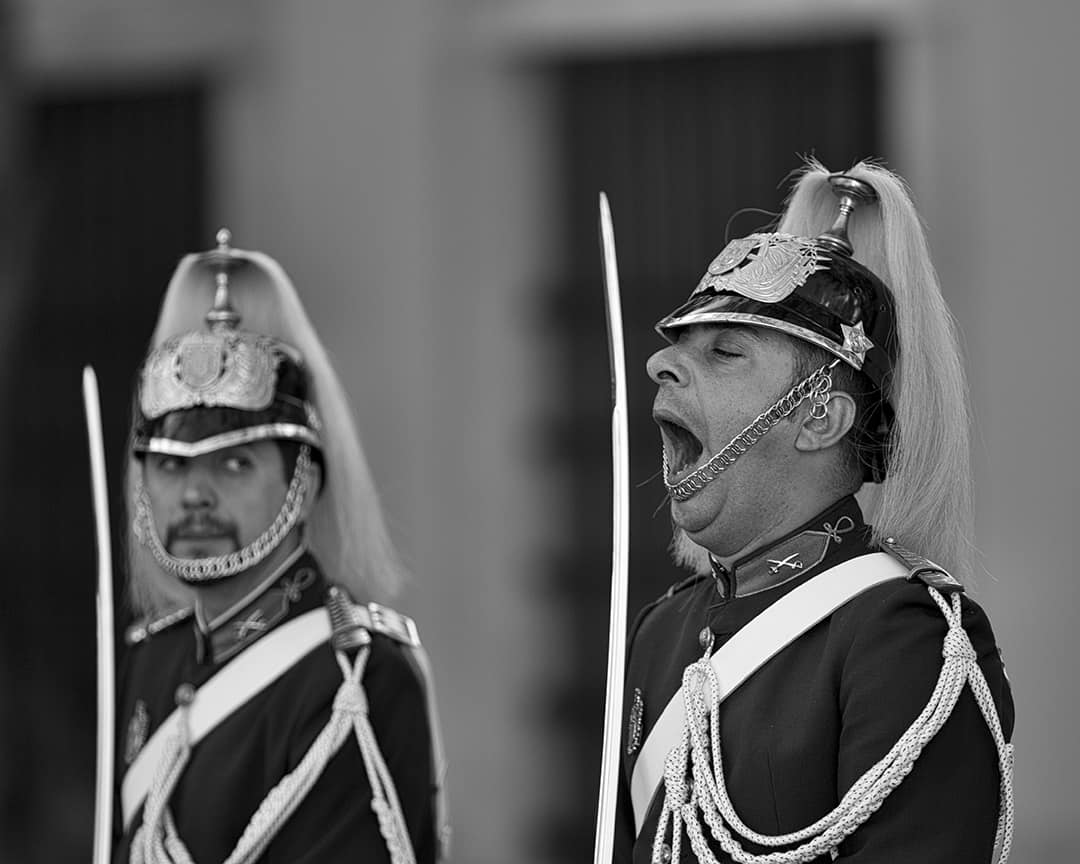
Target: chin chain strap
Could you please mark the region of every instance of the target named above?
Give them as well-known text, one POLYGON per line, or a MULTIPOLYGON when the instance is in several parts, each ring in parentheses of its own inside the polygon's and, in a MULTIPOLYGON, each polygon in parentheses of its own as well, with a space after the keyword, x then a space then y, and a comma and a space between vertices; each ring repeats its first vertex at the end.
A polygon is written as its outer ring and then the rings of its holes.
POLYGON ((949 717, 966 683, 970 686, 997 747, 1000 775, 999 814, 995 838, 995 862, 1005 864, 1011 848, 1014 822, 1013 781, 1014 746, 1005 741, 993 699, 970 640, 961 623, 960 593, 952 594, 951 605, 935 587, 927 589, 949 623, 943 646, 944 662, 938 681, 926 707, 892 748, 852 786, 835 809, 803 830, 781 835, 765 835, 752 830, 737 816, 725 786, 719 732, 719 685, 710 661, 711 644, 702 658, 686 668, 683 678, 687 723, 680 744, 671 751, 665 765, 665 798, 653 845, 652 862, 661 862, 664 842, 671 824, 671 861, 680 861, 683 829, 698 860, 704 864, 718 864, 698 819, 699 809, 713 839, 727 855, 740 864, 804 864, 828 853, 835 859, 841 842, 863 824, 910 772, 920 753, 949 717), (771 847, 801 844, 797 848, 758 855, 745 851, 732 832, 753 843, 771 847))
POLYGON ((309 472, 311 467, 311 447, 304 443, 299 450, 292 477, 281 508, 274 520, 266 530, 249 544, 236 551, 221 556, 186 559, 171 555, 164 546, 155 527, 147 491, 141 484, 135 496, 136 512, 133 522, 133 530, 137 540, 148 547, 162 569, 190 584, 196 584, 220 580, 244 571, 264 560, 282 541, 299 521, 308 489, 309 472))
POLYGON ((677 483, 671 483, 669 466, 666 449, 662 447, 662 458, 664 483, 670 497, 678 501, 687 500, 711 482, 779 422, 790 415, 807 399, 811 400, 810 416, 816 419, 823 419, 827 414, 832 385, 831 370, 841 361, 837 359, 819 368, 793 387, 783 396, 734 437, 723 449, 714 455, 705 463, 677 483))
MULTIPOLYGON (((391 864, 415 864, 415 858, 403 813, 391 776, 379 749, 368 715, 367 698, 362 686, 362 678, 370 648, 362 647, 352 665, 343 651, 335 652, 344 678, 335 698, 331 718, 295 769, 284 777, 268 794, 250 820, 240 839, 224 864, 254 864, 318 780, 330 759, 339 751, 351 733, 356 735, 372 794, 371 804, 390 855, 391 864)), ((189 689, 177 695, 181 710, 179 730, 163 757, 146 799, 142 823, 132 842, 132 864, 195 864, 179 835, 167 803, 190 758, 191 752, 187 711, 196 693, 189 689)))

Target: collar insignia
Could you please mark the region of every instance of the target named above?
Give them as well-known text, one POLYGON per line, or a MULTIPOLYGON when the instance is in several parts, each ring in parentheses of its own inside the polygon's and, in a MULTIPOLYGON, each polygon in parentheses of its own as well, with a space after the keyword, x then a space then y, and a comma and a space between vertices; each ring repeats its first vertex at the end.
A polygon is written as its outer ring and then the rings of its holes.
POLYGON ((316 577, 315 571, 310 568, 303 568, 293 574, 288 575, 282 580, 281 589, 290 603, 295 603, 299 601, 303 591, 314 583, 316 577))
POLYGON ((838 519, 834 525, 829 522, 824 522, 822 528, 825 535, 834 543, 838 545, 842 543, 842 535, 846 534, 854 529, 854 522, 851 517, 847 515, 843 515, 838 519))
POLYGON ((824 521, 819 528, 805 530, 767 549, 759 551, 735 563, 731 578, 734 586, 733 597, 744 597, 777 587, 811 570, 821 564, 832 547, 841 544, 845 535, 855 530, 855 523, 851 516, 843 513, 834 522, 824 521))
POLYGON ((268 623, 261 608, 255 608, 247 618, 237 621, 233 623, 236 639, 242 642, 250 633, 261 632, 265 632, 268 628, 268 623))
POLYGON ((210 624, 209 639, 213 662, 220 663, 245 648, 265 633, 271 630, 286 617, 291 606, 300 601, 304 591, 316 583, 317 573, 311 566, 302 566, 287 573, 232 612, 224 615, 210 624))
POLYGON ((786 567, 794 571, 802 570, 804 566, 803 562, 799 558, 800 553, 797 551, 780 560, 768 559, 769 571, 773 574, 779 573, 782 568, 786 567))

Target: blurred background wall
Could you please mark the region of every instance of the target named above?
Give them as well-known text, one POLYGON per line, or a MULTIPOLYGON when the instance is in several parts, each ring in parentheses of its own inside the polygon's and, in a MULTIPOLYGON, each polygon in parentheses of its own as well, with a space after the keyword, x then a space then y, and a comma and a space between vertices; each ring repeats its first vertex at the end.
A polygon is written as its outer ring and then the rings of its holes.
MULTIPOLYGON (((271 252, 291 273, 347 384, 395 535, 416 575, 398 604, 418 620, 436 670, 450 762, 457 862, 586 860, 592 845, 605 658, 608 519, 606 355, 592 212, 600 184, 612 194, 627 294, 636 482, 634 604, 645 601, 678 576, 662 559, 665 519, 659 516, 643 359, 659 345, 649 323, 683 298, 724 240, 729 215, 743 206, 778 210, 784 191, 775 184, 809 152, 838 168, 862 155, 880 155, 910 180, 965 341, 976 413, 978 538, 987 571, 975 594, 991 612, 1018 698, 1016 862, 1069 859, 1077 817, 1078 596, 1073 553, 1080 475, 1071 451, 1077 424, 1075 230, 1079 7, 1071 1, 940 0, 898 4, 874 0, 668 0, 480 0, 310 1, 10 0, 0 5, 0 269, 0 386, 7 408, 0 444, 7 571, 0 613, 0 861, 86 861, 93 772, 92 543, 78 388, 79 366, 91 360, 102 375, 112 465, 120 464, 131 381, 168 276, 181 253, 208 246, 217 225, 229 224, 238 244, 271 252)), ((769 218, 747 216, 730 227, 744 234, 769 218)))

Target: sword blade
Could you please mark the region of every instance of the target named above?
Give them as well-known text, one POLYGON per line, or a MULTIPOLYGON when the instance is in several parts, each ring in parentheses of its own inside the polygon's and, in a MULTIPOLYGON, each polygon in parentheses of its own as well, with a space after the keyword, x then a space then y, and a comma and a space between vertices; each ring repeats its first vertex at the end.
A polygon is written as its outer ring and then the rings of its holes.
POLYGON ((94 845, 93 864, 108 864, 111 850, 115 733, 115 674, 113 637, 114 629, 111 546, 104 447, 97 379, 92 367, 86 366, 83 372, 83 392, 90 456, 93 506, 96 535, 98 574, 97 591, 97 737, 94 845))
POLYGON ((620 735, 625 671, 629 528, 629 449, 626 380, 622 317, 614 233, 609 203, 605 194, 600 192, 600 226, 612 383, 613 532, 607 680, 600 788, 593 864, 608 864, 612 862, 620 754, 620 735))

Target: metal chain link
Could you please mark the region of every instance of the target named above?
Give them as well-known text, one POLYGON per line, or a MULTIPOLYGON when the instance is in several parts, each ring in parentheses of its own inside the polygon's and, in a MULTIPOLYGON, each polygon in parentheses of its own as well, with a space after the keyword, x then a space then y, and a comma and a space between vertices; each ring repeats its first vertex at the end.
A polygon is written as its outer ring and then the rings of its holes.
POLYGON ((186 559, 171 555, 164 546, 154 524, 150 502, 145 486, 141 487, 136 496, 136 510, 134 529, 137 539, 149 548, 158 564, 167 572, 189 583, 197 583, 220 580, 250 568, 266 558, 284 539, 299 521, 307 493, 308 478, 311 465, 311 447, 302 443, 282 506, 271 525, 251 543, 234 552, 219 556, 186 559))
POLYGON ((771 429, 791 414, 807 399, 811 399, 811 416, 820 419, 825 416, 832 385, 831 370, 840 360, 834 360, 815 371, 794 386, 783 396, 734 437, 731 442, 701 466, 677 483, 669 482, 670 470, 666 449, 662 447, 663 474, 665 486, 670 497, 678 502, 687 500, 715 479, 771 429))

